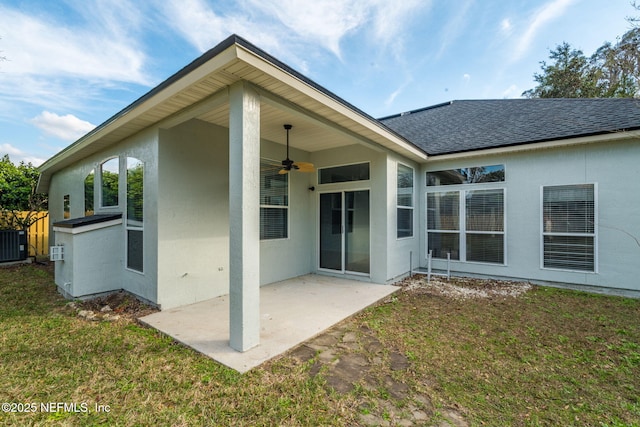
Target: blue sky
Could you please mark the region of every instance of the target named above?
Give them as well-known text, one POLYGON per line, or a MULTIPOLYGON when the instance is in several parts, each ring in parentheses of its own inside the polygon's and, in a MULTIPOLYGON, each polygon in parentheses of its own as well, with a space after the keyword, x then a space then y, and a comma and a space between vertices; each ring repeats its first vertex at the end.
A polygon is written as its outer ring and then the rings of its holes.
POLYGON ((402 0, 160 0, 0 0, 0 56, 7 59, 0 62, 0 155, 9 154, 12 160, 39 164, 122 109, 234 32, 376 118, 456 99, 513 98, 534 86, 533 73, 540 70, 540 61, 548 59, 549 50, 565 41, 589 55, 605 41, 613 41, 630 29, 625 17, 637 15, 628 0, 402 0))

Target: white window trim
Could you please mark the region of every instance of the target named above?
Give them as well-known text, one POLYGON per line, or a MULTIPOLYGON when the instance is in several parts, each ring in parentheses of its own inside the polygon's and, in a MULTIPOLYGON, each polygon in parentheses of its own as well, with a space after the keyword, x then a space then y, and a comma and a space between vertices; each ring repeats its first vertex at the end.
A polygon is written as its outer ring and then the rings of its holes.
POLYGON ((142 275, 145 275, 145 265, 144 258, 145 248, 144 241, 146 234, 144 230, 144 195, 146 187, 145 184, 145 162, 135 157, 125 156, 125 163, 126 170, 125 179, 125 211, 123 215, 125 226, 125 256, 124 260, 125 270, 142 275), (127 163, 127 158, 134 158, 142 163, 143 167, 143 218, 141 226, 135 225, 131 225, 128 215, 128 196, 129 186, 128 175, 129 167, 127 163), (143 248, 142 271, 131 268, 128 265, 128 250, 129 244, 128 235, 128 231, 138 231, 142 232, 143 240, 143 248))
MULTIPOLYGON (((475 264, 497 266, 508 266, 507 237, 507 188, 496 184, 505 184, 502 182, 498 183, 484 183, 474 184, 470 187, 471 184, 464 184, 456 185, 455 188, 446 188, 451 186, 432 186, 439 190, 430 190, 425 193, 425 224, 426 226, 428 215, 427 196, 431 193, 440 193, 457 192, 459 195, 459 204, 458 209, 459 219, 458 230, 445 230, 429 229, 425 227, 426 232, 425 239, 425 259, 427 259, 429 251, 428 238, 429 232, 458 234, 459 250, 460 255, 458 259, 451 259, 452 262, 462 262, 468 264, 475 264), (466 231, 466 200, 465 193, 469 191, 484 191, 487 190, 503 190, 503 232, 485 231, 466 231), (466 234, 503 234, 503 263, 496 263, 477 261, 468 261, 466 258, 466 234), (477 184, 481 188, 475 187, 477 184), (494 184, 489 186, 486 184, 494 184)), ((436 259, 445 259, 443 258, 433 258, 436 259)))
MULTIPOLYGON (((291 184, 289 176, 287 176, 287 206, 279 205, 273 205, 259 204, 259 211, 264 208, 273 209, 271 208, 283 209, 287 209, 286 237, 275 238, 271 239, 259 239, 260 243, 276 242, 290 240, 291 236, 291 230, 290 226, 291 222, 291 212, 290 208, 291 200, 291 184)), ((272 163, 275 165, 281 163, 279 161, 264 157, 260 157, 260 161, 264 161, 272 163)), ((288 175, 292 173, 291 170, 288 175)))
MULTIPOLYGON (((121 176, 122 174, 120 156, 114 156, 106 159, 99 164, 97 169, 99 172, 98 184, 99 210, 112 210, 120 208, 121 198, 121 176), (105 164, 114 159, 118 159, 118 204, 105 206, 104 204, 103 189, 103 167, 105 164)), ((94 212, 97 210, 95 206, 95 195, 94 198, 94 212)), ((95 186, 94 188, 94 196, 95 194, 95 186)), ((96 181, 95 177, 94 175, 94 181, 96 181)))
POLYGON ((416 196, 415 198, 416 188, 416 172, 415 168, 401 162, 397 162, 396 165, 396 232, 396 240, 402 240, 411 239, 415 238, 415 204, 416 196), (399 188, 397 179, 400 165, 411 169, 412 173, 412 190, 411 194, 412 200, 411 206, 398 205, 398 192, 399 188), (412 228, 412 233, 410 236, 398 237, 398 220, 397 215, 399 209, 411 210, 412 228))
MULTIPOLYGON (((373 217, 373 213, 371 207, 371 187, 346 187, 341 189, 324 189, 318 192, 316 202, 317 207, 316 228, 316 238, 317 246, 316 263, 318 271, 337 274, 349 275, 367 277, 371 277, 372 263, 372 229, 371 222, 373 217), (345 194, 348 192, 357 192, 360 191, 369 191, 369 237, 369 273, 357 272, 345 269, 343 265, 343 270, 334 270, 320 267, 320 208, 320 194, 341 193, 341 200, 343 208, 343 214, 347 211, 344 210, 345 202, 345 194)), ((345 225, 343 222, 341 249, 344 258, 345 244, 345 225)), ((368 181, 352 181, 354 182, 366 182, 368 181)), ((345 182, 335 184, 346 184, 345 182)))
POLYGON ((598 182, 584 182, 580 183, 558 184, 540 185, 540 245, 539 251, 540 261, 540 270, 557 271, 577 273, 588 274, 598 274, 599 270, 598 242, 599 240, 598 232, 599 226, 599 209, 598 182), (544 231, 544 188, 558 186, 572 186, 575 185, 593 185, 594 197, 594 233, 548 233, 544 231), (594 241, 594 270, 592 271, 544 267, 544 237, 548 235, 560 236, 593 237, 594 241))
MULTIPOLYGON (((335 164, 316 168, 316 179, 317 185, 322 186, 328 186, 325 188, 332 188, 329 186, 338 186, 346 184, 355 183, 370 183, 372 174, 371 161, 357 161, 348 163, 340 164, 335 164), (369 165, 369 179, 367 180, 346 181, 342 182, 324 183, 320 183, 320 172, 321 170, 334 168, 361 164, 365 164, 365 163, 369 165)), ((326 191, 331 191, 330 189, 326 191)))

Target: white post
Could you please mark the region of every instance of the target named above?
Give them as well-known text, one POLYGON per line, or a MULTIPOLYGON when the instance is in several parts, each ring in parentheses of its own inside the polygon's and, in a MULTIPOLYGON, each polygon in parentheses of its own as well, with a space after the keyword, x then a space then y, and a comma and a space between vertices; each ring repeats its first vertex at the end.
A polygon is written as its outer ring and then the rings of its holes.
POLYGON ((258 94, 242 81, 230 86, 229 109, 229 210, 230 235, 229 252, 230 284, 229 292, 230 316, 230 346, 236 350, 244 352, 260 344, 260 238, 259 234, 260 142, 260 99, 258 94))

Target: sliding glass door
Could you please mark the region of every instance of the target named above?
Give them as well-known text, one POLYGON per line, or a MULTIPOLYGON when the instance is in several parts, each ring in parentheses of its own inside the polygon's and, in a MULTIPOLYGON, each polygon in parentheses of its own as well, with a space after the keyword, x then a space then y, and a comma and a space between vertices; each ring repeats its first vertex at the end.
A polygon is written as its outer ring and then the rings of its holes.
POLYGON ((320 236, 319 264, 320 268, 342 272, 369 274, 370 270, 370 213, 369 190, 359 190, 357 191, 346 191, 320 194, 320 236))

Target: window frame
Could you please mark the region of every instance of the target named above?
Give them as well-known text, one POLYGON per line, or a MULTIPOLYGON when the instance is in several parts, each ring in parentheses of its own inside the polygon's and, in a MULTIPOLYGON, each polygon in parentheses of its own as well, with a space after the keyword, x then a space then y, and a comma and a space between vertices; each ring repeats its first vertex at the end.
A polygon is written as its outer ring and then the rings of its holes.
POLYGON ((324 186, 345 184, 354 183, 365 183, 371 181, 371 161, 359 161, 341 164, 336 164, 328 166, 318 167, 316 174, 316 178, 318 185, 324 186), (357 165, 361 164, 367 164, 368 171, 369 175, 369 179, 361 180, 349 180, 345 181, 325 182, 321 182, 321 171, 323 170, 343 167, 357 165))
POLYGON ((71 218, 71 199, 70 194, 67 194, 63 196, 63 217, 65 220, 71 218))
MULTIPOLYGON (((507 239, 507 188, 503 186, 504 182, 494 183, 479 183, 472 186, 468 184, 462 184, 454 187, 450 185, 440 186, 431 186, 425 194, 425 229, 426 233, 425 244, 425 259, 427 258, 430 249, 429 244, 429 233, 436 233, 457 234, 458 238, 458 259, 451 257, 451 261, 462 262, 470 264, 476 264, 496 266, 508 266, 507 239), (502 213, 503 220, 502 225, 502 231, 489 231, 467 230, 467 217, 466 192, 489 191, 495 191, 497 190, 501 191, 503 196, 502 213), (429 212, 428 198, 430 194, 436 194, 439 193, 458 193, 458 229, 452 230, 430 229, 428 224, 429 212), (502 235, 503 253, 503 259, 501 263, 497 263, 485 261, 467 260, 467 234, 477 235, 498 234, 502 235)), ((434 257, 434 259, 447 259, 438 257, 434 257)))
MULTIPOLYGON (((99 164, 99 199, 100 204, 99 205, 100 209, 115 209, 119 208, 121 200, 120 199, 120 193, 121 165, 120 156, 115 156, 106 159, 99 164), (104 188, 104 182, 103 178, 104 172, 104 165, 113 160, 117 160, 118 164, 118 168, 117 191, 116 190, 117 203, 114 205, 105 205, 104 188)), ((95 211, 95 205, 94 208, 95 211)))
POLYGON ((144 239, 145 239, 144 203, 145 181, 145 162, 136 157, 127 156, 125 158, 126 170, 125 187, 126 198, 125 196, 126 203, 124 216, 125 230, 125 270, 144 275, 145 271, 144 255, 145 251, 144 239), (142 165, 142 220, 133 224, 129 217, 129 169, 129 159, 133 159, 142 165), (141 270, 134 268, 129 265, 129 232, 141 232, 142 250, 141 270))
MULTIPOLYGON (((264 238, 262 237, 259 238, 260 242, 267 242, 287 240, 290 239, 290 222, 291 224, 290 195, 291 189, 289 176, 291 172, 285 174, 287 187, 286 190, 286 205, 274 205, 261 203, 263 199, 262 192, 262 182, 259 183, 259 197, 260 201, 259 206, 259 214, 260 218, 259 231, 261 237, 263 234, 263 228, 262 215, 263 209, 286 209, 286 226, 284 227, 285 237, 264 238)), ((260 159, 260 163, 268 163, 275 167, 280 168, 281 166, 281 162, 268 158, 262 157, 260 159)), ((262 169, 260 172, 260 181, 262 181, 262 169)))
POLYGON ((598 214, 599 210, 598 189, 598 182, 584 182, 582 183, 542 185, 540 187, 540 269, 548 271, 557 271, 588 274, 598 274, 599 270, 598 253, 598 244, 599 238, 598 234, 599 222, 598 214), (545 231, 545 219, 544 214, 545 210, 544 199, 544 189, 551 187, 569 187, 572 186, 593 186, 593 217, 594 221, 593 228, 593 233, 561 232, 549 232, 545 231), (545 236, 574 237, 593 237, 593 270, 584 270, 567 268, 549 267, 545 267, 545 236))
POLYGON ((415 206, 416 172, 414 168, 398 161, 396 164, 396 240, 415 238, 415 206), (400 168, 403 167, 410 169, 412 178, 411 195, 411 205, 409 206, 399 204, 400 189, 399 184, 400 168), (399 214, 401 210, 410 212, 411 222, 411 235, 399 236, 400 231, 398 224, 399 214))
POLYGON ((99 168, 95 167, 88 172, 83 181, 83 185, 84 211, 84 216, 89 216, 95 214, 96 206, 95 201, 96 175, 95 170, 99 168), (92 178, 90 183, 88 183, 89 177, 93 177, 92 178))

